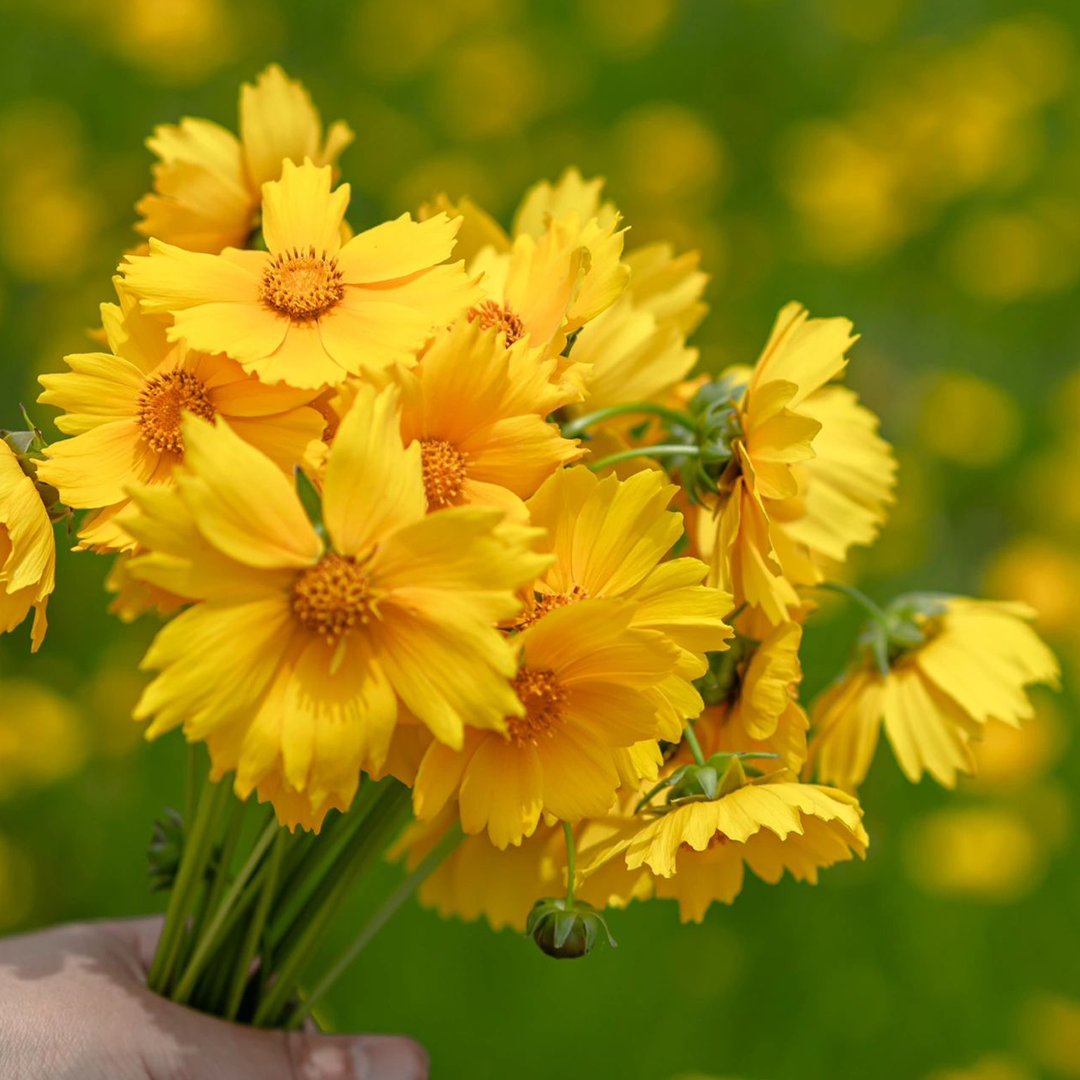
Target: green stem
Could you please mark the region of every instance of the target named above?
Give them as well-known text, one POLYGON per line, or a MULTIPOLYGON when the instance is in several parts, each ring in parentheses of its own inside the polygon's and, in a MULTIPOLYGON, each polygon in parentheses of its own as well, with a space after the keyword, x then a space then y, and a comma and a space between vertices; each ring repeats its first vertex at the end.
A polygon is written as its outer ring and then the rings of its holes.
POLYGON ((263 831, 240 871, 221 900, 204 931, 200 935, 192 955, 172 995, 172 1000, 182 1004, 188 1001, 203 967, 223 934, 231 924, 231 917, 237 917, 241 912, 236 908, 237 902, 270 844, 283 830, 272 819, 263 831))
POLYGON ((693 425, 689 417, 683 413, 659 404, 647 402, 635 402, 605 407, 572 419, 562 427, 562 435, 567 438, 572 438, 581 434, 588 428, 596 424, 621 415, 653 415, 688 429, 692 429, 693 425))
POLYGON ((185 830, 190 828, 195 814, 198 792, 199 767, 200 763, 198 743, 188 743, 187 770, 185 782, 185 797, 183 822, 185 830))
POLYGON ((408 810, 411 796, 408 788, 396 782, 380 791, 378 798, 367 816, 366 827, 360 830, 336 862, 313 901, 305 909, 295 937, 290 933, 275 959, 276 979, 256 1010, 252 1023, 255 1027, 266 1026, 279 1016, 296 986, 297 979, 321 943, 333 920, 347 899, 356 881, 381 852, 397 830, 408 810))
MULTIPOLYGON (((270 909, 278 883, 288 835, 284 828, 277 827, 274 844, 252 919, 247 928, 238 959, 234 967, 232 980, 226 1005, 225 1018, 233 1021, 237 1016, 250 975, 252 964, 265 929, 270 909)), ((264 954, 262 962, 267 963, 268 959, 264 954)))
POLYGON ((684 731, 684 740, 689 747, 693 755, 695 762, 698 766, 706 766, 706 760, 698 740, 692 726, 688 725, 684 731))
POLYGON ((297 1006, 286 1025, 290 1029, 298 1029, 316 1004, 404 903, 460 842, 463 836, 460 826, 455 824, 386 899, 352 943, 297 1006))
POLYGON ((576 846, 572 828, 570 823, 563 821, 563 829, 567 855, 567 893, 566 898, 568 905, 572 906, 574 902, 574 889, 576 878, 576 846))
POLYGON ((671 444, 659 444, 652 446, 633 448, 611 454, 589 463, 587 467, 592 471, 597 472, 621 462, 637 458, 690 457, 700 457, 699 449, 694 445, 671 444))
POLYGON ((818 584, 816 588, 837 593, 853 600, 861 606, 878 624, 883 626, 887 625, 887 617, 885 612, 876 602, 856 588, 841 583, 823 582, 818 584))
POLYGON ((185 837, 185 843, 180 865, 170 896, 160 940, 147 978, 148 986, 157 993, 166 993, 172 973, 182 949, 186 923, 212 851, 217 824, 229 796, 229 784, 217 783, 207 778, 199 797, 190 832, 185 837))

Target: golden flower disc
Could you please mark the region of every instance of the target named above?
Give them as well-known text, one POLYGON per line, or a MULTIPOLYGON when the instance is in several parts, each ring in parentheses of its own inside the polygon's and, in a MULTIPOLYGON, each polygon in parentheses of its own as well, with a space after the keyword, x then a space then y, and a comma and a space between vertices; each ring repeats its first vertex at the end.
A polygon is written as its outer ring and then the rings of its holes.
POLYGON ((467 476, 466 459, 450 442, 439 439, 422 439, 421 446, 422 476, 429 510, 437 510, 454 504, 461 494, 467 476))
POLYGON ((367 624, 374 610, 367 574, 354 560, 332 552, 323 556, 319 563, 301 572, 292 585, 292 608, 298 620, 303 627, 332 643, 358 626, 367 624))
POLYGON ((527 610, 515 626, 519 631, 524 630, 537 622, 547 614, 555 610, 588 598, 588 592, 580 586, 574 585, 572 591, 568 593, 556 593, 540 595, 536 600, 534 606, 527 610))
POLYGON ((568 691, 558 682, 553 671, 522 668, 512 681, 513 688, 525 708, 525 716, 507 718, 509 738, 519 747, 537 743, 541 737, 551 737, 562 718, 568 691))
POLYGON ((268 262, 264 270, 259 294, 262 302, 272 309, 297 321, 314 319, 336 305, 344 296, 344 284, 336 260, 323 252, 318 254, 312 246, 305 254, 295 248, 274 256, 268 262))
POLYGON ((150 377, 139 395, 136 406, 136 420, 142 439, 156 451, 183 454, 181 422, 185 411, 207 420, 213 420, 216 411, 202 380, 189 371, 173 370, 150 377))
POLYGON ((478 320, 482 329, 492 329, 505 335, 505 343, 507 348, 523 337, 526 332, 522 320, 506 305, 501 305, 491 300, 486 300, 478 306, 469 309, 467 316, 469 323, 478 320))

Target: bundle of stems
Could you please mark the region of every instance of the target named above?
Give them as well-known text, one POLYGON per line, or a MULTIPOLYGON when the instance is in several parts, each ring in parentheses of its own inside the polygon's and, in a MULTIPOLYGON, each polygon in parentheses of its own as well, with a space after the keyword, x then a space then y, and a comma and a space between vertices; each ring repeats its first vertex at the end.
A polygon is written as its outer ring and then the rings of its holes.
POLYGON ((261 810, 235 798, 228 778, 211 781, 196 749, 191 748, 182 845, 159 941, 148 976, 148 987, 174 1001, 223 1018, 262 1027, 300 1027, 333 984, 387 921, 461 838, 456 826, 390 893, 326 972, 313 971, 313 961, 335 922, 407 819, 410 808, 410 790, 392 778, 366 783, 348 813, 330 812, 320 833, 293 832, 279 825, 270 809, 261 810))

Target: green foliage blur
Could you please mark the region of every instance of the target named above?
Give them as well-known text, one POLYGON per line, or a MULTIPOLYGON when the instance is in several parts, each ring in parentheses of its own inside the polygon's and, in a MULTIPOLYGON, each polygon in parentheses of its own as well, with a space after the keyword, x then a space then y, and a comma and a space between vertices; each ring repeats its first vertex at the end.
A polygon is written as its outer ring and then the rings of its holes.
MULTIPOLYGON (((364 228, 446 189, 508 217, 526 185, 572 164, 605 177, 638 242, 663 238, 703 252, 712 312, 697 337, 707 369, 754 358, 781 303, 798 298, 816 315, 849 315, 861 333, 847 378, 881 418, 901 460, 900 500, 879 545, 855 558, 854 578, 879 601, 913 587, 1029 600, 1066 665, 1066 694, 1039 693, 1037 720, 1022 733, 989 731, 979 778, 954 792, 906 784, 884 745, 862 795, 872 840, 869 862, 826 870, 818 887, 750 880, 733 908, 714 907, 702 927, 679 926, 673 904, 656 901, 610 916, 619 945, 574 964, 554 962, 517 935, 443 921, 413 905, 397 917, 338 988, 323 1019, 341 1030, 405 1031, 428 1044, 439 1077, 802 1080, 870 1076, 884 1080, 1026 1080, 1080 1077, 1080 771, 1070 679, 1080 657, 1080 307, 1080 10, 1074 0, 347 0, 0 1, 0 424, 16 426, 21 401, 49 433, 49 410, 34 405, 37 374, 59 369, 64 353, 84 350, 120 254, 135 243, 132 205, 148 186, 150 155, 142 146, 153 125, 192 114, 235 126, 238 85, 275 59, 308 85, 326 121, 344 117, 358 133, 341 166, 353 186, 352 225, 364 228)), ((106 613, 105 560, 61 551, 46 645, 31 659, 26 626, 0 643, 0 930, 156 910, 144 859, 153 817, 182 801, 185 751, 177 734, 147 746, 129 716, 153 619, 125 627, 106 613)), ((807 697, 837 674, 857 628, 858 613, 830 601, 807 636, 807 697)))

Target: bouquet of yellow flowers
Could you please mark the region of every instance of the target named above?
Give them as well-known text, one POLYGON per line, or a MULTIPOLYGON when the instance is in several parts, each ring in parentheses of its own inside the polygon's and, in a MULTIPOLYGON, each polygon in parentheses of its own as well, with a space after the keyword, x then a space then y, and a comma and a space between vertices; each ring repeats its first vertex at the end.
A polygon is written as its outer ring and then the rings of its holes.
POLYGON ((618 209, 574 169, 527 191, 508 231, 469 199, 438 195, 417 211, 354 234, 336 160, 353 135, 340 121, 325 132, 306 90, 273 65, 240 93, 240 134, 194 118, 153 132, 153 191, 137 204, 146 245, 122 258, 94 351, 65 357, 67 370, 40 378, 62 439, 48 442, 33 422, 0 441, 0 613, 7 632, 33 612, 32 649, 41 646, 55 573, 54 525, 83 510, 76 549, 113 556, 107 583, 122 620, 153 610, 164 622, 142 664, 152 675, 134 711, 151 739, 179 728, 191 748, 186 805, 157 822, 150 853, 153 883, 168 891, 166 918, 148 982, 174 1001, 259 1026, 298 1026, 391 914, 413 892, 443 913, 526 930, 550 956, 581 957, 609 933, 604 913, 636 899, 674 898, 685 921, 738 896, 745 873, 815 882, 821 869, 867 852, 858 795, 883 729, 905 775, 953 786, 988 720, 1017 724, 1031 714, 1027 684, 1057 680, 1057 662, 1031 629, 1026 607, 923 592, 880 605, 837 579, 851 547, 872 543, 892 503, 896 464, 874 417, 841 382, 855 338, 846 318, 813 318, 797 303, 782 308, 755 364, 695 376, 698 351, 686 342, 706 312, 698 256, 661 244, 631 247, 618 209), (868 615, 847 669, 808 711, 799 696, 801 636, 824 588, 844 593, 868 615), (318 945, 377 859, 403 861, 402 880, 331 968, 312 970, 318 945))

